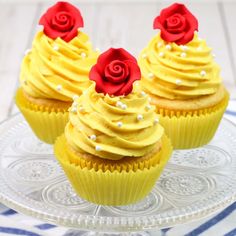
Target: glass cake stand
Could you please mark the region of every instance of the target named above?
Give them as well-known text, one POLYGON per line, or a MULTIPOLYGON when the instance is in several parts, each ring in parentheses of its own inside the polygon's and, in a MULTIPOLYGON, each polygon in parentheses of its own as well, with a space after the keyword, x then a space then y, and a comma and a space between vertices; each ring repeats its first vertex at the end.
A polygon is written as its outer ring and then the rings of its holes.
POLYGON ((224 118, 211 144, 196 149, 175 151, 163 173, 150 194, 144 200, 132 205, 114 207, 97 205, 87 202, 76 195, 53 155, 52 146, 40 142, 34 135, 22 116, 18 114, 2 123, 0 127, 0 201, 6 205, 20 212, 55 224, 78 229, 67 234, 69 235, 151 235, 150 230, 170 227, 202 218, 221 210, 236 200, 236 126, 224 118))

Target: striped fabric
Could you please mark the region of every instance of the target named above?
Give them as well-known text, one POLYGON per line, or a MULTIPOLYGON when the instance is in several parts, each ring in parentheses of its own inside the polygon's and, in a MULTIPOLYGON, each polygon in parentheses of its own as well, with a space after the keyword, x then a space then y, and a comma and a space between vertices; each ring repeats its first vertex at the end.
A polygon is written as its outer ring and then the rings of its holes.
MULTIPOLYGON (((199 221, 183 225, 178 226, 171 228, 163 229, 160 231, 152 231, 151 236, 163 235, 164 236, 195 236, 199 235, 204 236, 236 236, 236 202, 229 206, 221 212, 213 216, 203 219, 199 221)), ((18 235, 33 236, 78 236, 83 234, 74 234, 73 231, 66 228, 57 226, 43 222, 38 220, 18 213, 13 210, 6 207, 0 204, 0 236, 18 235)), ((236 100, 231 100, 227 109, 225 116, 226 117, 236 124, 236 100)), ((106 234, 107 236, 110 234, 106 234)))

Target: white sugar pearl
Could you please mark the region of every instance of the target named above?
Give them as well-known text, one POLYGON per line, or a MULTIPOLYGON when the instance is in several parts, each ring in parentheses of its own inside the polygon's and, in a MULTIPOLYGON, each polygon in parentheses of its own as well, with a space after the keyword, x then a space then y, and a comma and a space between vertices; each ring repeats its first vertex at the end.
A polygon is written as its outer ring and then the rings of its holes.
POLYGON ((80 114, 81 113, 84 113, 85 111, 84 107, 81 106, 79 109, 80 114))
POLYGON ((78 103, 74 101, 72 105, 73 107, 77 107, 78 105, 78 103))
POLYGON ((183 58, 187 57, 186 56, 186 53, 184 52, 183 52, 179 55, 183 58))
POLYGON ((146 110, 151 110, 151 105, 147 104, 149 105, 146 105, 146 110))
POLYGON ((143 97, 147 95, 146 94, 143 90, 141 93, 142 98, 143 97))
POLYGON ((92 135, 89 137, 92 141, 96 141, 96 137, 97 139, 96 135, 92 134, 94 135, 92 135))
POLYGON ((71 110, 72 113, 77 113, 77 108, 76 107, 72 107, 71 110))
POLYGON ((83 52, 80 54, 82 58, 85 58, 86 56, 86 54, 87 53, 83 52))
POLYGON ((201 51, 202 49, 202 47, 200 45, 197 49, 197 51, 201 51))
POLYGON ((30 53, 31 51, 31 49, 27 49, 24 53, 24 55, 26 55, 30 53))
POLYGON ((165 46, 167 50, 171 50, 172 48, 170 44, 168 44, 165 46))
POLYGON ((144 59, 147 58, 147 54, 143 53, 145 54, 142 54, 142 58, 144 59))
POLYGON ((160 52, 159 55, 160 57, 164 57, 164 52, 160 52))
POLYGON ((206 76, 206 71, 202 70, 200 73, 201 76, 204 77, 206 76))
POLYGON ((121 101, 117 101, 116 103, 116 107, 121 107, 123 103, 121 101))
POLYGON ((154 120, 154 124, 155 126, 158 122, 159 124, 159 118, 155 118, 154 120))
POLYGON ((97 151, 101 151, 103 149, 101 147, 97 145, 96 147, 95 145, 95 150, 97 151))
POLYGON ((124 111, 125 110, 127 109, 127 105, 126 104, 122 104, 121 107, 124 111))
POLYGON ((142 114, 138 114, 137 117, 138 122, 139 121, 143 120, 143 115, 142 114))
POLYGON ((148 99, 149 102, 152 102, 150 101, 152 100, 150 96, 148 99))
POLYGON ((148 72, 148 77, 150 78, 154 78, 154 74, 150 72, 149 74, 148 72))
POLYGON ((212 53, 214 54, 212 54, 213 58, 216 58, 216 54, 212 53))
POLYGON ((100 48, 96 47, 95 50, 96 52, 100 52, 100 48))
POLYGON ((180 79, 176 79, 176 85, 180 85, 182 82, 180 79))
POLYGON ((57 85, 56 89, 59 91, 63 90, 62 89, 62 85, 57 85))
POLYGON ((182 51, 187 51, 188 49, 189 48, 185 45, 182 45, 180 46, 182 51))
POLYGON ((80 97, 78 95, 74 95, 73 98, 74 102, 75 101, 80 97))
POLYGON ((120 127, 122 127, 123 123, 121 122, 117 122, 117 126, 120 127))
POLYGON ((55 44, 53 47, 53 50, 58 51, 59 50, 59 46, 55 44))
POLYGON ((157 44, 158 48, 162 47, 163 43, 161 42, 160 42, 157 44))

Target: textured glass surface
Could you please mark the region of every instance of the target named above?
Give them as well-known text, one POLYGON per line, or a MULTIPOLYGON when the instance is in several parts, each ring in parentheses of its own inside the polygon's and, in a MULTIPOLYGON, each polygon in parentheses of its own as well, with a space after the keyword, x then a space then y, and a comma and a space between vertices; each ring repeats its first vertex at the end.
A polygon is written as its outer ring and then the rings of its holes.
POLYGON ((35 137, 20 114, 0 124, 0 201, 18 211, 56 224, 83 229, 111 232, 120 231, 138 231, 156 228, 163 228, 195 220, 216 212, 227 206, 236 199, 236 127, 228 121, 223 119, 215 137, 210 144, 198 149, 175 151, 167 167, 151 193, 143 200, 136 204, 125 206, 115 207, 95 205, 85 201, 75 194, 70 184, 65 177, 63 172, 54 157, 52 147, 41 142, 35 137))

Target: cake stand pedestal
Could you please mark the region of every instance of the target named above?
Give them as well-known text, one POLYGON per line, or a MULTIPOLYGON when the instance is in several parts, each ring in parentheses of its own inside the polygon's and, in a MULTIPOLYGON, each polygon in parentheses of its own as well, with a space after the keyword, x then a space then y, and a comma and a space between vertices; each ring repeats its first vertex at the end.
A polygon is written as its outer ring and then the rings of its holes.
POLYGON ((125 235, 136 236, 158 235, 150 233, 152 230, 170 227, 200 219, 221 210, 236 200, 236 126, 224 118, 211 144, 196 149, 175 151, 163 173, 150 194, 143 200, 135 204, 124 206, 103 206, 90 203, 76 195, 53 155, 52 146, 40 142, 34 135, 22 116, 18 114, 0 124, 0 201, 6 205, 24 214, 32 216, 47 222, 76 229, 68 231, 67 236, 81 235, 86 236, 96 235, 111 236, 125 235))

